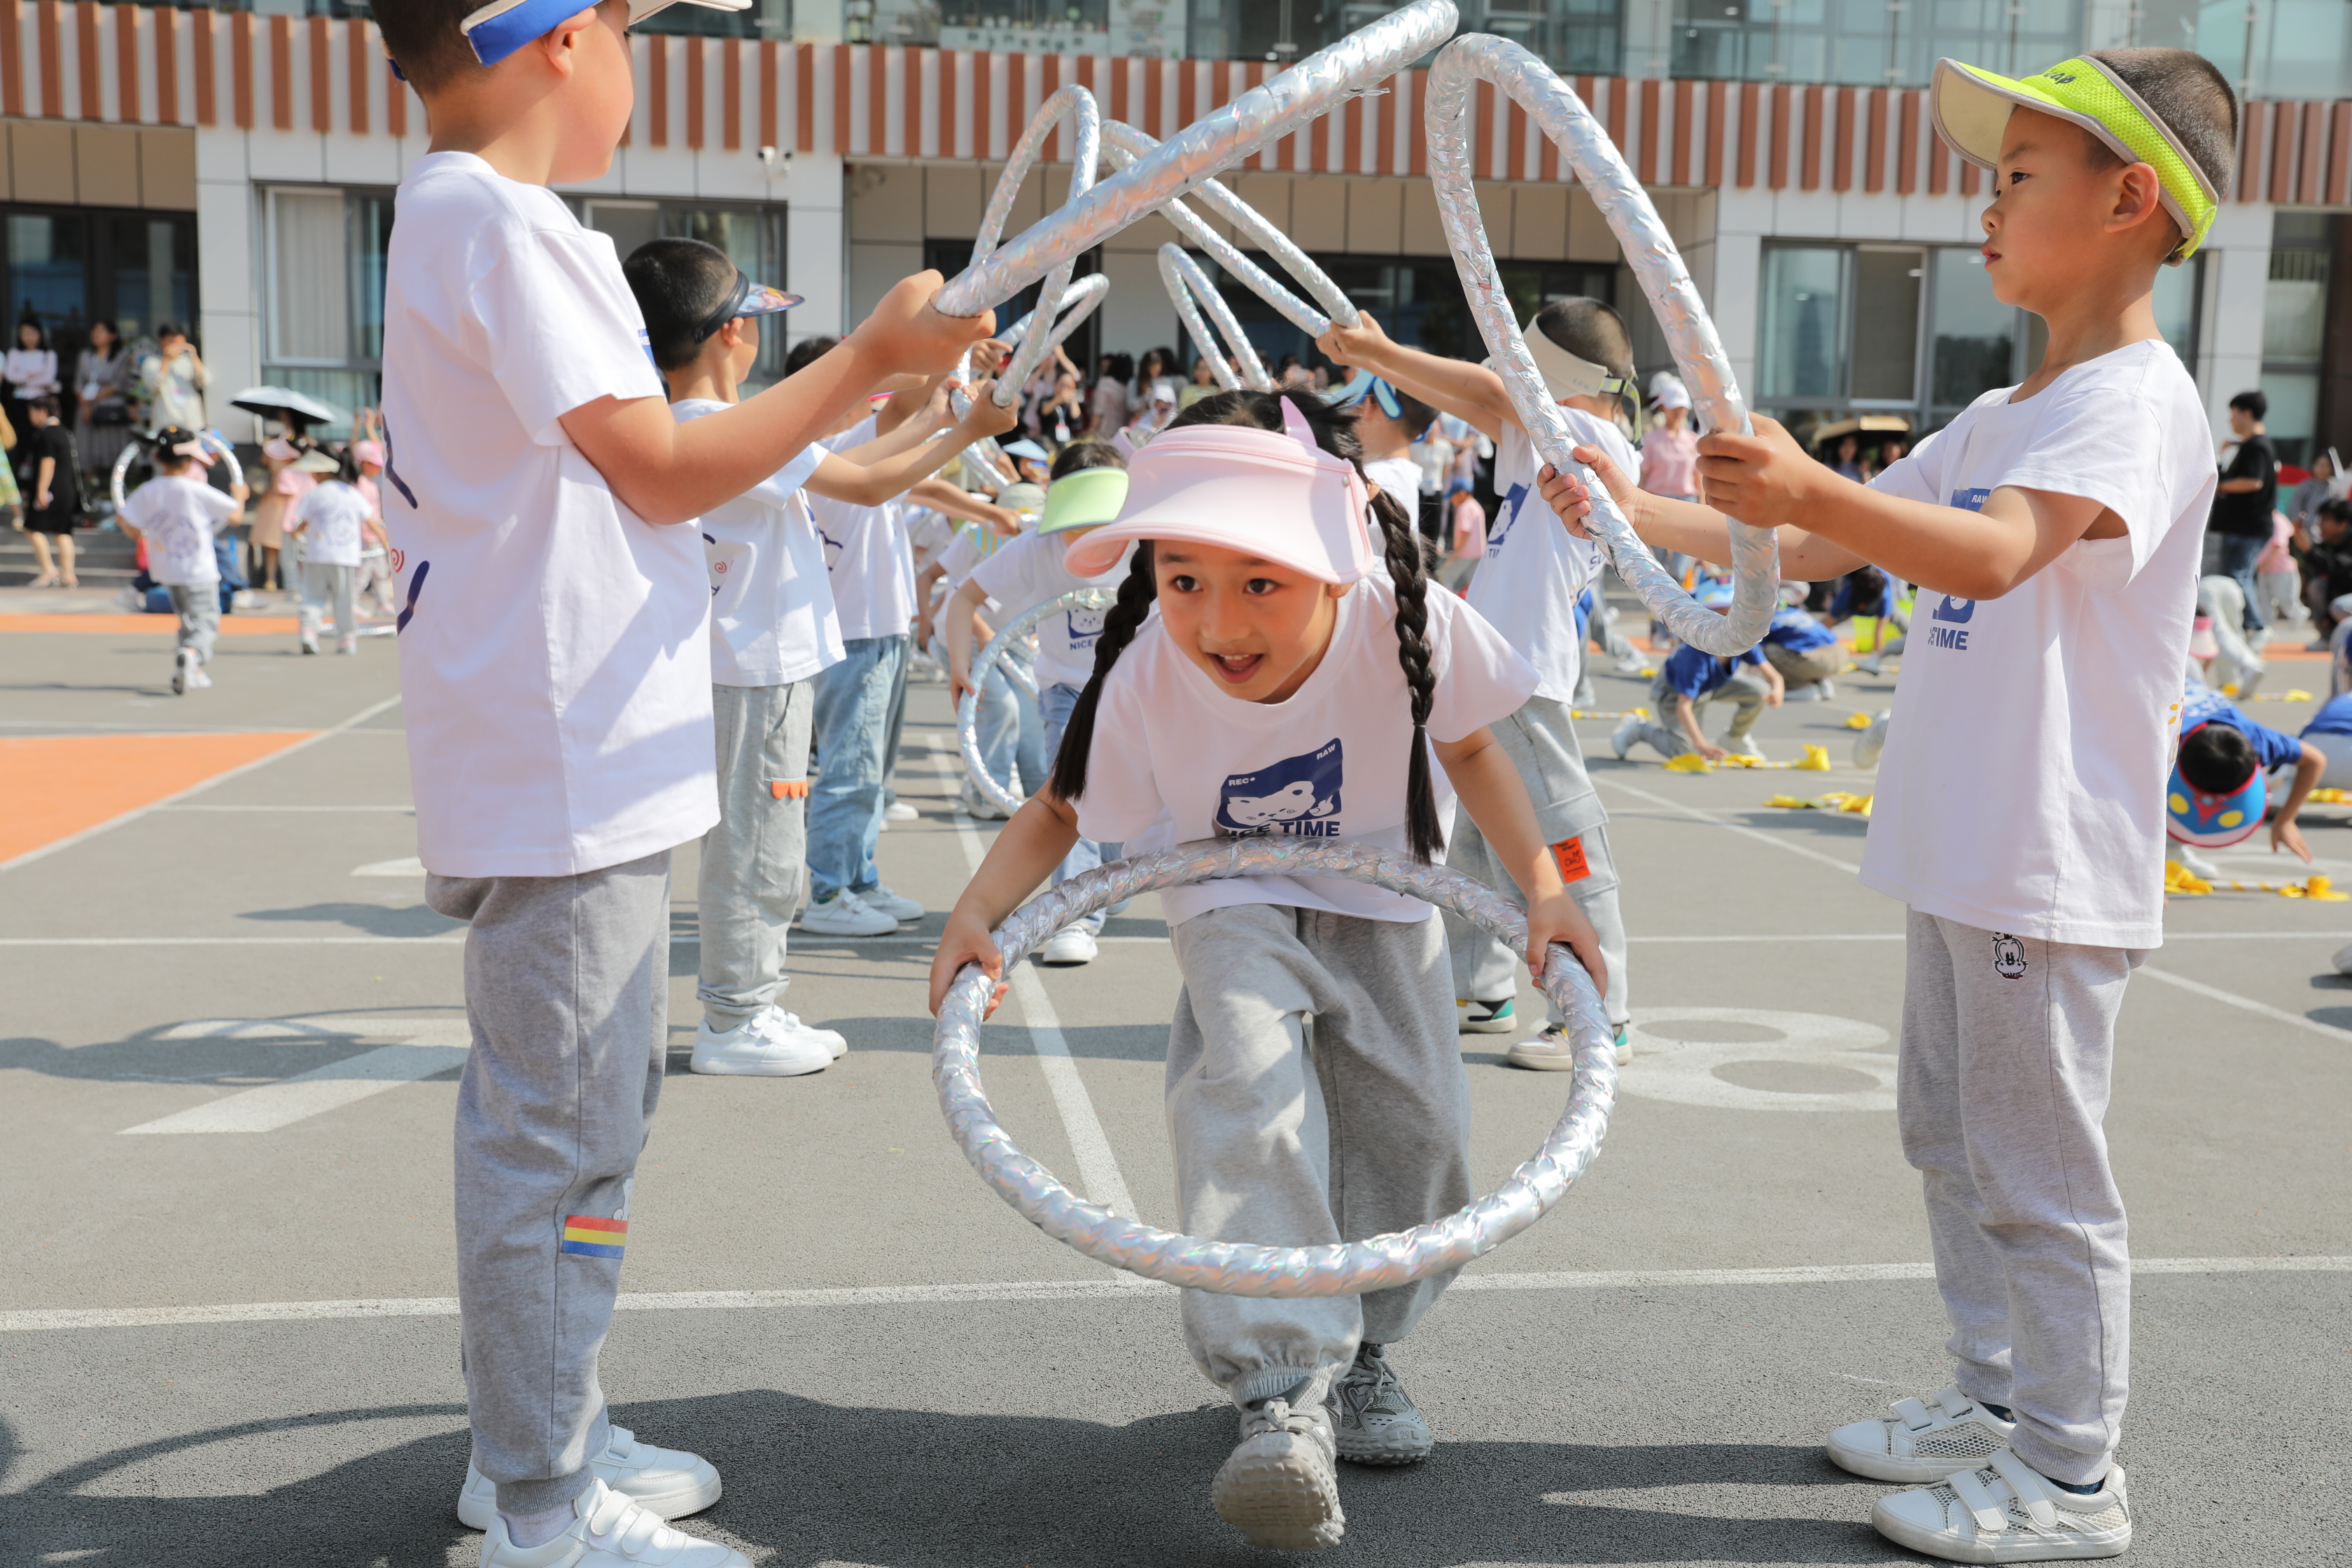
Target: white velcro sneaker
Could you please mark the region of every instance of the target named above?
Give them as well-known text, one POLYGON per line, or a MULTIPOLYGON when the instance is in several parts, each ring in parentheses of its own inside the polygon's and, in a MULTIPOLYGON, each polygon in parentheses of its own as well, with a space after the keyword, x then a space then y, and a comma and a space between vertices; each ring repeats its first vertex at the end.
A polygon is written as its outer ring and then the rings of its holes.
POLYGON ((2095 1559, 2121 1555, 2133 1538, 2123 1468, 2112 1468, 2095 1494, 2076 1495, 2052 1484, 2006 1448, 1983 1467, 1956 1473, 1932 1487, 1901 1492, 1878 1500, 1872 1513, 1873 1527, 1890 1541, 1932 1557, 1962 1563, 2001 1563, 2095 1559))
POLYGON ((1958 1469, 1976 1468, 2008 1447, 2014 1424, 2000 1418, 1950 1385, 1924 1401, 1907 1397, 1894 1403, 1894 1416, 1854 1422, 1833 1430, 1825 1447, 1829 1458, 1847 1471, 1879 1480, 1920 1483, 1939 1480, 1958 1469))

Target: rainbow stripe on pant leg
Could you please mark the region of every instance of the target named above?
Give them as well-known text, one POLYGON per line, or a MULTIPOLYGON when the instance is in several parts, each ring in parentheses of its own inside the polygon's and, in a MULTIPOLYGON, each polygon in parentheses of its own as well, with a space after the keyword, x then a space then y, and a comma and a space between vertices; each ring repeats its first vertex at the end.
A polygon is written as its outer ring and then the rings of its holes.
POLYGON ((566 1216, 560 1251, 566 1253, 618 1259, 624 1257, 627 1221, 586 1215, 566 1216))

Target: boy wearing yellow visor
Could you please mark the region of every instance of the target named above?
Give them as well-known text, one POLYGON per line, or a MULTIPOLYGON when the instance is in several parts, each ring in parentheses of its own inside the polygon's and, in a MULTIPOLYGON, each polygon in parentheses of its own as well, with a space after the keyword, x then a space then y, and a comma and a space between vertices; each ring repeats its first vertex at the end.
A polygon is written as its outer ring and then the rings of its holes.
MULTIPOLYGON (((1700 441, 1704 506, 1644 495, 1596 449, 1580 449, 1646 541, 1728 564, 1726 517, 1779 530, 1783 573, 1815 582, 1874 564, 1922 588, 1879 777, 1860 879, 1909 906, 1897 1119, 1906 1158, 1921 1172, 1939 1288, 1951 1321, 1952 1382, 1830 1435, 1829 1455, 1847 1470, 1917 1488, 1879 1500, 1872 1521, 1891 1541, 1950 1562, 2011 1563, 2116 1556, 2130 1544, 2132 1516, 2115 1454, 2126 1397, 2129 1312, 2126 1217, 2103 1138, 2116 1016, 2132 969, 2161 939, 2166 788, 2204 524, 2217 481, 2207 420, 2192 379, 2158 332, 2151 298, 2157 268, 2195 252, 2231 180, 2238 105, 2218 69, 2183 49, 2095 51, 2021 79, 1942 60, 1933 85, 1937 132, 1960 155, 1994 172, 1982 255, 1997 299, 2042 316, 2049 336, 2042 362, 2020 386, 1992 390, 1864 487, 1812 460, 1775 421, 1700 441)), ((1543 492, 1574 530, 1587 508, 1582 486, 1546 471, 1543 492)))

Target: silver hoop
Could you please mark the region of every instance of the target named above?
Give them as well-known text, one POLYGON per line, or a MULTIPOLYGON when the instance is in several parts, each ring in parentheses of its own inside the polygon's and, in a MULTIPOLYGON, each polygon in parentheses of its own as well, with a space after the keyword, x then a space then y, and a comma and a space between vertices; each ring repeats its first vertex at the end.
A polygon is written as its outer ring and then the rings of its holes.
MULTIPOLYGON (((977 700, 1003 650, 1029 637, 1036 626, 1055 613, 1074 608, 1108 609, 1117 599, 1114 589, 1090 587, 1076 590, 1032 607, 996 630, 996 634, 975 658, 970 673, 971 688, 958 705, 958 741, 967 776, 980 795, 1008 814, 1019 810, 1025 800, 994 779, 983 763, 977 734, 977 700)), ((1019 681, 1018 665, 1008 668, 1008 678, 1019 681)), ((1034 678, 1024 686, 1034 697, 1038 692, 1034 678)))
MULTIPOLYGON (((1076 143, 1065 213, 1092 188, 1099 158, 1101 115, 1093 95, 1086 87, 1072 83, 1048 97, 1011 150, 974 239, 971 268, 983 267, 997 247, 1014 200, 1045 142, 1065 118, 1071 120, 1076 143)), ((1009 406, 1051 348, 1067 335, 1101 298, 1097 290, 1076 318, 1054 334, 1030 334, 998 374, 993 399, 999 407, 1009 406)), ((1066 299, 1082 247, 1056 256, 1044 271, 1039 307, 1066 299)))
MULTIPOLYGON (((1412 1229, 1332 1246, 1297 1248, 1207 1241, 1159 1229, 1080 1197, 1019 1150, 995 1118, 978 1070, 979 1031, 995 984, 975 963, 954 979, 940 1010, 933 1053, 933 1079, 950 1132, 984 1181, 1032 1224, 1098 1261, 1170 1284, 1241 1297, 1328 1298, 1392 1288, 1466 1265, 1525 1229, 1558 1203, 1598 1153, 1613 1104, 1616 1055, 1603 1004, 1590 977, 1568 947, 1551 946, 1540 982, 1547 995, 1566 1011, 1576 1054, 1568 1108, 1542 1145, 1499 1188, 1445 1218, 1412 1229)), ((1251 837, 1192 843, 1097 868, 1059 885, 1023 906, 992 935, 1008 967, 1072 921, 1137 894, 1203 880, 1246 876, 1337 876, 1372 884, 1453 910, 1516 948, 1526 943, 1525 916, 1496 893, 1455 871, 1354 841, 1251 837)))
POLYGON ((1453 0, 1415 0, 1241 95, 1048 216, 1016 238, 984 254, 976 244, 974 262, 942 289, 933 305, 946 316, 963 317, 992 308, 1137 219, 1189 193, 1202 179, 1248 157, 1334 108, 1350 93, 1386 79, 1438 47, 1454 32, 1457 18, 1453 0))
POLYGON ((1431 69, 1425 117, 1429 165, 1440 216, 1468 301, 1518 416, 1541 459, 1561 473, 1581 473, 1592 498, 1591 527, 1622 578, 1677 639, 1718 656, 1741 653, 1759 642, 1780 604, 1777 534, 1730 522, 1734 602, 1727 619, 1699 606, 1656 562, 1599 480, 1569 456, 1575 442, 1531 358, 1497 271, 1477 205, 1470 110, 1477 81, 1487 81, 1523 108, 1559 150, 1613 230, 1654 311, 1707 428, 1748 433, 1753 425, 1718 337, 1666 226, 1622 154, 1574 90, 1535 55, 1504 38, 1468 34, 1441 50, 1431 69))
MULTIPOLYGON (((152 446, 152 433, 142 434, 134 431, 119 454, 110 474, 110 497, 118 513, 127 505, 124 479, 134 458, 152 446)), ((225 465, 233 489, 245 484, 244 473, 231 445, 222 437, 209 431, 197 432, 197 439, 225 465)))
POLYGON ((1161 245, 1158 256, 1160 276, 1180 318, 1221 388, 1229 390, 1242 386, 1263 393, 1273 388, 1263 364, 1231 309, 1192 258, 1173 241, 1161 245), (1229 363, 1202 313, 1204 308, 1233 353, 1229 363))

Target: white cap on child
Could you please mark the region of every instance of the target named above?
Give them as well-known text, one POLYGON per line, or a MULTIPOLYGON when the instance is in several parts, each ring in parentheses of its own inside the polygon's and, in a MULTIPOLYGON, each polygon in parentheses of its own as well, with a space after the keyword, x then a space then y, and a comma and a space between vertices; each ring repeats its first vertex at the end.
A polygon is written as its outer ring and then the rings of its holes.
POLYGON ((1064 564, 1078 577, 1095 576, 1115 568, 1129 542, 1145 539, 1191 542, 1234 551, 1333 584, 1350 584, 1366 575, 1373 566, 1364 517, 1369 501, 1355 465, 1316 446, 1311 426, 1286 395, 1283 405, 1286 430, 1279 434, 1247 426, 1205 424, 1167 429, 1138 451, 1129 469, 1128 498, 1117 520, 1080 536, 1067 547, 1064 564))

